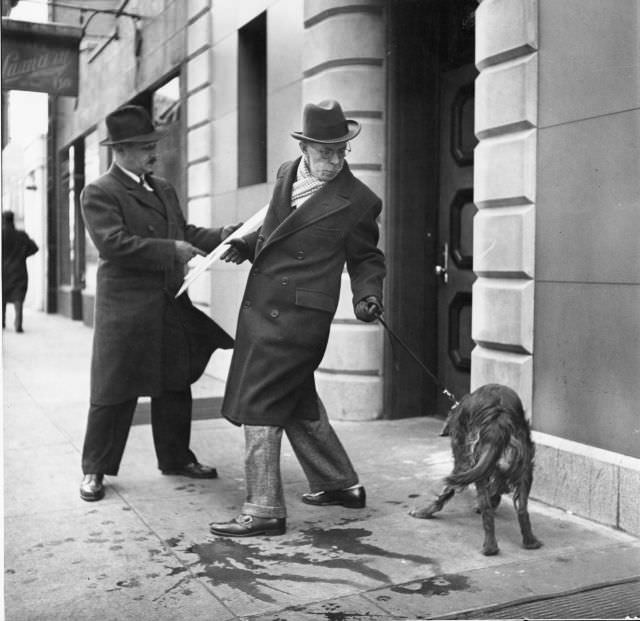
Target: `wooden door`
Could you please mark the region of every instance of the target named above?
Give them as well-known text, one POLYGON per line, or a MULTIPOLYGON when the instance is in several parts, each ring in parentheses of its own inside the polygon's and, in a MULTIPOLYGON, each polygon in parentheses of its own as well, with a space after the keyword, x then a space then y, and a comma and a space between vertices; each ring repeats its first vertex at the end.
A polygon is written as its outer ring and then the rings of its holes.
MULTIPOLYGON (((458 398, 469 392, 472 342, 471 326, 472 285, 475 279, 473 271, 473 218, 477 210, 473 202, 473 150, 477 142, 474 133, 474 82, 477 72, 473 64, 464 65, 442 72, 440 96, 441 125, 440 148, 440 180, 438 210, 438 258, 435 269, 439 284, 438 301, 438 365, 440 381, 458 398)), ((439 414, 445 413, 451 403, 442 395, 438 407, 439 414)))

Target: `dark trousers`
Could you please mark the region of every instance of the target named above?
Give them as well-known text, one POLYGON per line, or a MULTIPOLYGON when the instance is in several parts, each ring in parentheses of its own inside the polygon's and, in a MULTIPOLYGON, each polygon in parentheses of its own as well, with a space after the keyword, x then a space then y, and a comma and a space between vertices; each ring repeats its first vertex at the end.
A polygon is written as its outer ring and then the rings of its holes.
MULTIPOLYGON (((90 405, 82 457, 82 469, 84 474, 96 474, 117 475, 125 447, 137 402, 136 398, 118 404, 110 405, 90 405)), ((167 391, 157 397, 151 398, 151 422, 154 445, 160 470, 171 470, 197 460, 189 448, 191 424, 192 404, 191 387, 183 391, 167 391)))

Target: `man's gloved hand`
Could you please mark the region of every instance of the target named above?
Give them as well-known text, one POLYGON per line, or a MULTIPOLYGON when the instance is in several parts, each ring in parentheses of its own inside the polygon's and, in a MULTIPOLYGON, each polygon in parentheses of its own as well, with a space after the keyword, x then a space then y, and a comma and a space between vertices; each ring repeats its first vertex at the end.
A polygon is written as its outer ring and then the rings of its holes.
POLYGON ((375 296, 368 296, 357 303, 354 309, 356 317, 360 320, 366 322, 373 322, 383 311, 382 302, 375 296))
POLYGON ((251 256, 249 245, 245 239, 238 237, 240 238, 235 238, 226 242, 230 247, 220 258, 224 261, 239 264, 250 258, 251 256))
POLYGON ((205 252, 187 242, 182 240, 175 240, 176 256, 177 261, 184 264, 191 260, 195 256, 199 255, 202 256, 206 256, 205 252))
POLYGON ((235 231, 242 226, 243 222, 241 222, 237 224, 232 224, 226 225, 222 228, 221 233, 221 240, 225 239, 235 231))

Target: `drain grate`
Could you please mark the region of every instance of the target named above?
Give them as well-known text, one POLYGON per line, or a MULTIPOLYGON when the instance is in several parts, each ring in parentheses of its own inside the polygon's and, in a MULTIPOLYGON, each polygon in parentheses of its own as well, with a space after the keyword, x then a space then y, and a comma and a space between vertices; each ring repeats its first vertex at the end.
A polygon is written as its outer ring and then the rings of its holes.
POLYGON ((493 619, 627 619, 640 618, 640 577, 635 577, 615 584, 597 585, 566 593, 526 599, 497 606, 487 607, 457 614, 451 617, 439 617, 443 619, 476 619, 480 618, 493 619))

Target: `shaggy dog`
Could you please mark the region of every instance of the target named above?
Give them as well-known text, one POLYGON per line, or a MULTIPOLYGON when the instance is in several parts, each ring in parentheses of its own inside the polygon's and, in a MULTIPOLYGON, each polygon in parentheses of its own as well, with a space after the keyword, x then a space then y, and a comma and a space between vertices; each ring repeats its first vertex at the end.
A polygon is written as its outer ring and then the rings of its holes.
POLYGON ((485 537, 481 553, 494 556, 499 550, 495 535, 494 510, 499 505, 502 493, 513 492, 513 502, 518 518, 524 549, 537 549, 543 544, 533 535, 527 508, 528 497, 532 483, 533 460, 535 450, 520 398, 512 389, 500 384, 487 384, 465 396, 449 415, 448 424, 454 461, 453 471, 445 480, 445 487, 435 501, 425 508, 411 511, 412 516, 418 518, 432 518, 457 491, 474 483, 478 494, 478 509, 481 514, 485 537))

